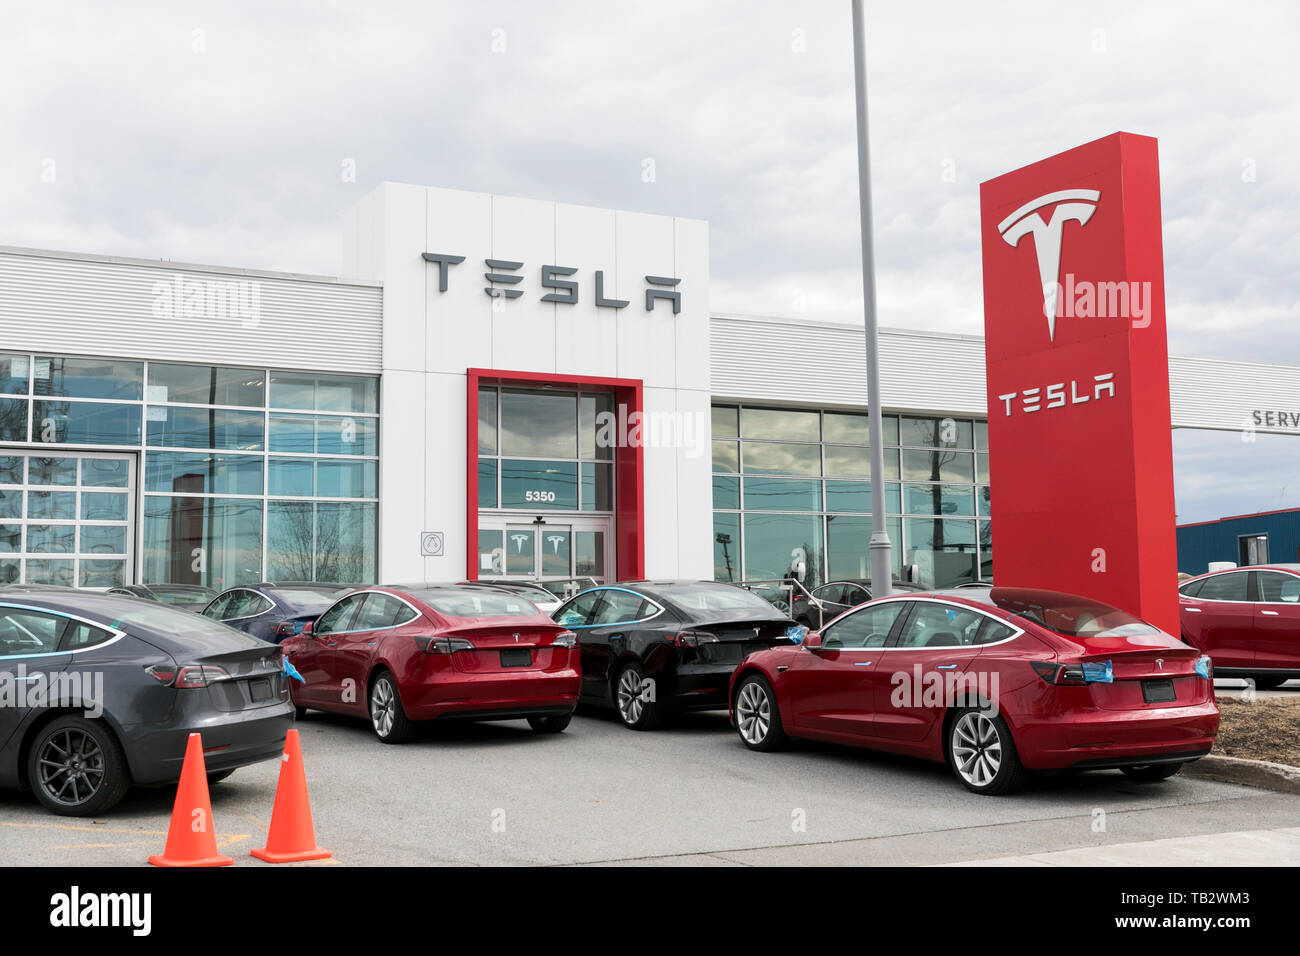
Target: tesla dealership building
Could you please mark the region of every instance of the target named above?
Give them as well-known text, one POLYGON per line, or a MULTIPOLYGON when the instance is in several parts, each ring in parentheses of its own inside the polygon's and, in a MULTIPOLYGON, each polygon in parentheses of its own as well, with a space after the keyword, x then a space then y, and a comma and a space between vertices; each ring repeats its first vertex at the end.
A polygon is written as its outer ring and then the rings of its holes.
MULTIPOLYGON (((863 337, 859 326, 718 313, 710 308, 708 225, 702 221, 389 183, 365 196, 345 217, 342 278, 0 247, 0 580, 107 587, 118 583, 199 583, 218 588, 263 580, 402 582, 491 578, 802 578, 806 584, 866 576, 872 500, 867 442, 863 337)), ((886 329, 881 335, 886 511, 897 570, 937 586, 991 576, 993 560, 986 422, 1003 404, 986 393, 982 338, 886 329)), ((1172 426, 1300 434, 1300 368, 1220 359, 1172 358, 1172 426)), ((1080 448, 1074 461, 1044 463, 1044 482, 1053 468, 1106 468, 1105 449, 1080 448)))

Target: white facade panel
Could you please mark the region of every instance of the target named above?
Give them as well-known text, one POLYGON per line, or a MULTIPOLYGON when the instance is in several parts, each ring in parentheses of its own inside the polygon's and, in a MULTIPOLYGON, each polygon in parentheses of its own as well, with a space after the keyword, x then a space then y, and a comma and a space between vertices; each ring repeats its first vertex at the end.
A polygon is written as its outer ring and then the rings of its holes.
POLYGON ((375 374, 380 368, 381 290, 374 283, 356 283, 320 277, 7 248, 0 248, 0 344, 9 349, 182 362, 375 374))

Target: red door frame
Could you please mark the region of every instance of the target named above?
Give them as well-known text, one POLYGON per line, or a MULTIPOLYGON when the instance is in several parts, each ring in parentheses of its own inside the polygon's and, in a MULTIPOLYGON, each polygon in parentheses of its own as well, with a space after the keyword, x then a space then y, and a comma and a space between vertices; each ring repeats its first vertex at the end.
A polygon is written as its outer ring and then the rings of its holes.
MULTIPOLYGON (((638 379, 580 376, 517 371, 469 368, 467 374, 467 488, 466 511, 467 533, 466 580, 478 580, 477 541, 479 527, 478 510, 478 424, 477 408, 480 384, 535 387, 549 385, 595 389, 613 392, 616 405, 627 408, 627 421, 639 420, 643 414, 643 382, 638 379)), ((615 481, 616 503, 614 516, 615 568, 617 580, 636 580, 644 578, 644 457, 640 443, 629 447, 620 444, 615 454, 615 481)))

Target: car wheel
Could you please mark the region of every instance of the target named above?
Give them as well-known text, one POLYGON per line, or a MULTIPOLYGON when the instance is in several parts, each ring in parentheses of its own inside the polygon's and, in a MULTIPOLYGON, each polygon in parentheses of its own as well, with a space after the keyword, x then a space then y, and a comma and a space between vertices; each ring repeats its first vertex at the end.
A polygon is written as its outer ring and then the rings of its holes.
POLYGON ((647 730, 655 728, 662 722, 662 708, 654 699, 654 684, 646 678, 643 670, 639 664, 634 662, 629 664, 620 671, 616 684, 615 698, 619 715, 625 725, 634 730, 647 730))
POLYGON ((235 768, 211 772, 207 774, 207 780, 209 785, 213 785, 221 782, 228 778, 235 772, 235 768))
POLYGON ((547 734, 563 732, 571 722, 572 714, 531 717, 527 718, 529 724, 534 732, 547 734))
POLYGON ((769 683, 762 677, 756 674, 744 678, 737 691, 735 702, 735 721, 738 732, 745 745, 751 749, 767 752, 779 749, 787 743, 788 738, 783 729, 774 693, 769 683))
POLYGON ((1251 678, 1257 690, 1273 690, 1283 685, 1287 681, 1286 677, 1274 675, 1255 675, 1251 678))
POLYGON ((390 672, 382 670, 372 681, 369 694, 369 709, 373 728, 382 742, 393 744, 406 742, 414 736, 415 724, 406 717, 396 687, 395 681, 390 672))
POLYGON ((1120 767, 1122 773, 1131 779, 1143 782, 1158 782, 1169 778, 1179 773, 1183 768, 1183 763, 1167 763, 1160 764, 1120 767))
POLYGON ((55 814, 74 816, 92 816, 105 812, 120 801, 132 784, 124 753, 115 735, 104 721, 68 715, 59 718, 42 728, 33 742, 28 757, 28 780, 39 801, 55 814))
POLYGON ((1027 778, 1027 772, 1020 761, 1009 729, 1001 717, 979 708, 960 710, 952 721, 948 736, 948 758, 953 771, 965 787, 975 793, 994 795, 1009 793, 1020 788, 1027 778))

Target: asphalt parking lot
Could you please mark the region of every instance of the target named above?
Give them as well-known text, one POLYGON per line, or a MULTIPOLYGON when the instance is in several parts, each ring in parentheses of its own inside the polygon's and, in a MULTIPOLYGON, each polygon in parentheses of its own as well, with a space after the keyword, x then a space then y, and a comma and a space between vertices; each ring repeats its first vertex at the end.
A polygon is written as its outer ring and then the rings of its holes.
MULTIPOLYGON (((318 841, 335 855, 315 866, 362 865, 658 863, 751 864, 939 864, 1228 832, 1251 828, 1300 827, 1300 800, 1290 795, 1182 776, 1160 784, 1136 784, 1115 771, 1043 778, 1019 794, 999 798, 970 795, 939 765, 836 747, 806 744, 774 755, 746 751, 721 713, 694 715, 655 733, 633 733, 601 713, 578 715, 564 735, 536 736, 521 722, 429 726, 408 746, 382 746, 364 722, 313 713, 299 723, 318 841)), ((41 810, 27 794, 0 793, 0 862, 12 865, 139 865, 163 847, 174 790, 135 790, 103 820, 55 817, 41 810)), ((211 790, 219 846, 241 866, 266 866, 247 852, 264 844, 279 763, 269 762, 242 769, 211 790)))

